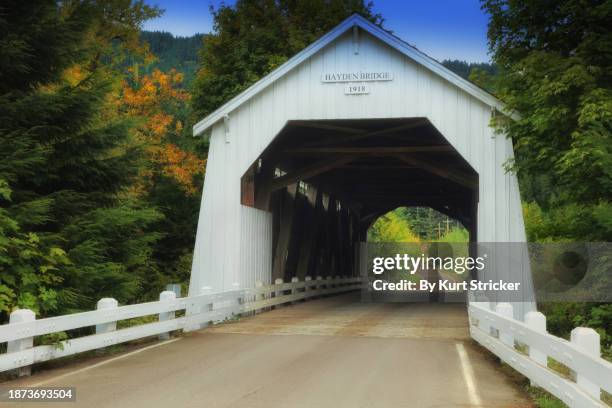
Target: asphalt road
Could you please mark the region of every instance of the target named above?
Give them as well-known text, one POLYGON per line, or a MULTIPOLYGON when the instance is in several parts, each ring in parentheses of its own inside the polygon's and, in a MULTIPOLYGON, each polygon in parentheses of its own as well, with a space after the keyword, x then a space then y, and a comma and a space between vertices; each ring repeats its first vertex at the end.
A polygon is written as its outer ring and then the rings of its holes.
POLYGON ((390 407, 527 407, 531 405, 522 393, 500 370, 490 357, 469 340, 465 306, 460 304, 361 304, 354 293, 285 307, 234 322, 190 333, 178 340, 123 355, 78 363, 8 383, 1 386, 76 386, 76 402, 41 404, 26 403, 19 405, 4 403, 0 406, 48 407, 140 407, 285 408, 360 407, 367 408, 390 407))

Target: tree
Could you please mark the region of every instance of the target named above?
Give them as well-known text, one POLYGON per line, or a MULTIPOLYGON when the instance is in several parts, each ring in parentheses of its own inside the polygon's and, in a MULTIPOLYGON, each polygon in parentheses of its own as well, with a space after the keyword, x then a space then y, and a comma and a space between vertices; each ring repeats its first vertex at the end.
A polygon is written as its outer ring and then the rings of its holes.
POLYGON ((489 45, 495 62, 502 73, 496 85, 498 94, 506 103, 509 110, 517 114, 513 120, 498 114, 497 125, 514 141, 516 160, 510 166, 518 172, 525 200, 536 202, 547 215, 540 219, 550 224, 547 229, 553 238, 609 241, 612 237, 612 121, 612 36, 609 23, 612 19, 612 6, 608 0, 572 0, 554 1, 542 0, 527 2, 507 0, 483 0, 483 7, 491 17, 488 30, 489 45))
POLYGON ((146 165, 142 167, 132 193, 157 206, 164 215, 164 219, 158 227, 166 234, 155 246, 154 259, 159 262, 160 270, 158 274, 149 276, 149 287, 156 289, 167 283, 186 282, 189 278, 192 252, 196 230, 202 184, 201 179, 205 170, 205 160, 200 159, 197 144, 201 140, 192 138, 189 129, 185 129, 183 125, 188 118, 189 113, 186 107, 189 96, 182 86, 183 75, 172 68, 168 73, 155 69, 150 74, 124 79, 120 101, 121 108, 138 123, 135 134, 142 145, 146 154, 146 165))
POLYGON ((412 232, 407 221, 401 217, 400 212, 396 209, 385 214, 378 218, 368 231, 368 241, 375 242, 420 242, 419 237, 412 232))
MULTIPOLYGON (((489 45, 501 73, 496 84, 497 91, 510 110, 517 114, 513 119, 498 115, 496 123, 514 142, 516 159, 511 168, 518 172, 523 198, 528 202, 523 206, 529 240, 548 241, 610 241, 612 237, 612 93, 612 35, 609 23, 612 19, 612 2, 603 0, 568 0, 556 1, 540 0, 525 2, 509 0, 484 0, 483 7, 491 17, 488 30, 489 45)), ((612 341, 610 304, 584 303, 547 303, 539 305, 549 319, 549 331, 567 338, 572 327, 587 324, 600 332, 605 357, 609 358, 612 341)))
POLYGON ((371 1, 367 3, 362 0, 281 0, 238 0, 234 6, 224 5, 212 10, 214 21, 214 34, 204 37, 200 57, 200 68, 194 81, 192 102, 195 115, 199 118, 207 115, 310 44, 353 13, 358 13, 377 24, 383 24, 380 15, 373 14, 371 1))
POLYGON ((136 299, 151 269, 150 255, 153 245, 161 236, 151 228, 162 216, 155 208, 126 194, 142 163, 142 151, 132 138, 132 122, 118 115, 109 98, 116 86, 115 79, 105 64, 115 41, 130 38, 131 32, 137 33, 143 18, 154 12, 139 2, 113 0, 93 2, 39 0, 32 2, 4 1, 0 15, 0 79, 0 187, 0 266, 2 311, 6 312, 15 307, 29 307, 43 316, 91 308, 99 297, 112 296, 124 302, 136 299))
POLYGON ((144 68, 144 73, 149 74, 155 69, 165 72, 175 69, 184 75, 183 87, 190 87, 198 67, 198 51, 202 42, 203 34, 197 34, 187 37, 174 36, 170 33, 166 32, 161 32, 141 31, 141 40, 147 43, 150 51, 155 57, 154 61, 144 68))

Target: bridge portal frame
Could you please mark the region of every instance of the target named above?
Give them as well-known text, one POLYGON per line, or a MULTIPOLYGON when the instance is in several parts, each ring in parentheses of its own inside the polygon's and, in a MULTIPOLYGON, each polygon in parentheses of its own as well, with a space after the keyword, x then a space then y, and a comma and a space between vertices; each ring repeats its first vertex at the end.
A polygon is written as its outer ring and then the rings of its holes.
MULTIPOLYGON (((512 142, 490 126, 492 115, 505 112, 505 106, 490 94, 456 75, 432 59, 356 14, 349 18, 277 69, 194 126, 194 134, 211 138, 189 290, 190 295, 253 287, 256 282, 272 283, 274 264, 273 254, 281 234, 275 234, 273 213, 244 200, 252 192, 243 178, 290 121, 305 121, 424 118, 439 132, 453 149, 477 173, 478 183, 475 204, 475 234, 480 242, 525 242, 526 238, 516 175, 506 172, 504 164, 513 158, 512 142), (362 81, 368 92, 356 94, 346 87, 352 82, 334 82, 325 79, 328 73, 365 73, 387 73, 385 80, 362 81)), ((500 262, 497 275, 503 279, 530 282, 529 269, 515 270, 500 262)))

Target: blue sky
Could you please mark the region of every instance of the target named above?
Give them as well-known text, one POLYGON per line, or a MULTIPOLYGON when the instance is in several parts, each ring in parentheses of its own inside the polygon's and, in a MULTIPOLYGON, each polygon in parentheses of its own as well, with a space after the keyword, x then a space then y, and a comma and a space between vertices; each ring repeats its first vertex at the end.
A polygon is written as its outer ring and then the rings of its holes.
MULTIPOLYGON (((411 1, 374 0, 374 11, 382 14, 385 19, 384 28, 392 30, 394 34, 436 59, 459 59, 471 62, 484 62, 490 60, 487 51, 486 31, 488 18, 480 8, 479 0, 447 0, 411 1)), ((212 0, 148 0, 150 4, 155 4, 166 10, 162 17, 146 23, 143 29, 152 30, 168 31, 176 35, 187 36, 197 33, 209 33, 212 29, 212 18, 208 8, 211 4, 217 6, 220 1, 212 0)), ((225 3, 231 4, 232 0, 225 3)))

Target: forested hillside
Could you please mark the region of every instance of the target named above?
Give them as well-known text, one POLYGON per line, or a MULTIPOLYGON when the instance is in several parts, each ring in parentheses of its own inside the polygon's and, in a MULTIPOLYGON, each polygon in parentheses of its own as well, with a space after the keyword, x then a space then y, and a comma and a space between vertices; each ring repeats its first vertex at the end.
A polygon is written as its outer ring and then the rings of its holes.
POLYGON ((176 37, 170 33, 166 32, 161 32, 141 31, 141 40, 147 44, 151 52, 155 57, 155 60, 145 67, 146 72, 150 72, 154 69, 158 69, 162 71, 168 71, 171 69, 175 69, 184 75, 184 84, 188 87, 194 77, 198 67, 198 54, 199 50, 202 45, 203 35, 199 34, 187 37, 176 37))

